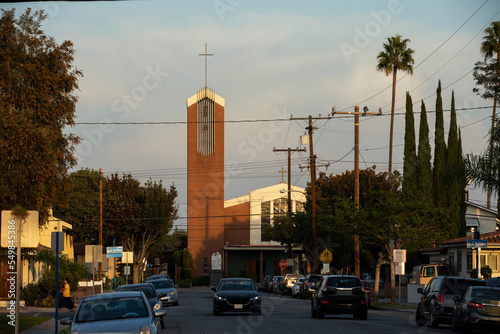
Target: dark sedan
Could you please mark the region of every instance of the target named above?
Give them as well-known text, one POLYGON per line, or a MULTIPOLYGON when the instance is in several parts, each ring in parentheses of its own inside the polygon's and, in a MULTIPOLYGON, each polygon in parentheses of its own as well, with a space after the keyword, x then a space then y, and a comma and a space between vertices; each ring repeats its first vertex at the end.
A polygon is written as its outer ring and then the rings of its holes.
POLYGON ((455 295, 454 299, 456 303, 453 311, 452 326, 452 331, 460 331, 465 334, 470 329, 477 329, 488 330, 495 333, 500 333, 500 288, 485 286, 470 286, 461 297, 455 295))
POLYGON ((252 279, 244 278, 225 278, 220 280, 218 286, 210 288, 214 291, 213 302, 213 315, 219 315, 224 312, 250 312, 257 315, 261 315, 261 296, 259 292, 263 290, 262 286, 257 288, 252 279))
MULTIPOLYGON (((142 291, 148 300, 149 304, 153 311, 159 310, 163 310, 162 304, 160 300, 159 294, 151 283, 141 283, 139 284, 130 284, 118 287, 116 292, 131 291, 142 291)), ((161 328, 163 329, 165 327, 164 322, 164 317, 160 317, 161 328)))
POLYGON ((326 275, 316 284, 317 290, 313 296, 311 304, 311 317, 320 319, 329 314, 351 314, 356 318, 363 320, 367 320, 367 309, 368 309, 366 293, 362 284, 359 278, 355 276, 331 275, 326 275))

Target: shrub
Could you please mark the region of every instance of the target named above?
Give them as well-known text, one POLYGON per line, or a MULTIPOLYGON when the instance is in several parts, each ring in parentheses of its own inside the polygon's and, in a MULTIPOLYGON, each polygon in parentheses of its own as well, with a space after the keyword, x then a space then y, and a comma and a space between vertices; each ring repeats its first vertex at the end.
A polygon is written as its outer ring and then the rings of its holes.
POLYGON ((184 280, 179 280, 178 285, 181 288, 190 288, 191 286, 191 281, 186 279, 182 279, 184 280))
POLYGON ((39 306, 40 301, 46 297, 45 293, 41 290, 38 284, 33 283, 29 283, 29 284, 21 289, 21 299, 24 300, 27 306, 39 306))
POLYGON ((204 275, 206 276, 195 276, 192 278, 192 282, 193 286, 205 286, 209 285, 209 276, 204 275))

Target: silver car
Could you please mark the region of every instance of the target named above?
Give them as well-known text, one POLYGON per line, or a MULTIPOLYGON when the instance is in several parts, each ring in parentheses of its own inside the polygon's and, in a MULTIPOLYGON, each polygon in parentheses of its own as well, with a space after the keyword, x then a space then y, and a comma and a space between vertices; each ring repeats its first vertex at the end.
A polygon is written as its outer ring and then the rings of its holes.
POLYGON ((80 302, 73 319, 67 318, 60 320, 60 325, 71 325, 70 332, 83 334, 88 333, 138 333, 157 334, 159 329, 157 328, 158 318, 167 314, 164 310, 152 310, 147 299, 143 293, 139 291, 132 291, 128 292, 118 292, 93 295, 84 297, 80 302))
POLYGON ((147 283, 151 283, 159 294, 161 302, 162 302, 163 306, 170 305, 178 306, 178 296, 176 286, 172 283, 170 279, 157 279, 155 280, 151 280, 147 283))

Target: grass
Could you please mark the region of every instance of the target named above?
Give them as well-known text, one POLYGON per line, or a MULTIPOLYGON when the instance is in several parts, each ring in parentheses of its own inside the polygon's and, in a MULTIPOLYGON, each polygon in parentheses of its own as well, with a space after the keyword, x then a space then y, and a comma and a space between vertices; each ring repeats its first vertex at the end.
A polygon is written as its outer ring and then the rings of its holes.
MULTIPOLYGON (((51 319, 51 317, 43 317, 23 316, 22 314, 19 318, 19 332, 26 330, 42 323, 46 321, 51 319)), ((14 326, 9 325, 8 322, 12 320, 6 316, 8 315, 2 314, 0 317, 0 333, 14 333, 14 326)))

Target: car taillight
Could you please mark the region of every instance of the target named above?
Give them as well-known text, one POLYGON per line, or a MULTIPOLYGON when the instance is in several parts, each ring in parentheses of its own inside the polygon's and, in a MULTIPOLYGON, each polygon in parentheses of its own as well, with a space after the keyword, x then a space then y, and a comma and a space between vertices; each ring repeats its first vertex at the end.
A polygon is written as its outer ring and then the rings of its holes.
POLYGON ((328 290, 327 286, 326 288, 325 286, 322 290, 323 292, 327 292, 328 290))
POLYGON ((467 307, 470 308, 483 308, 483 305, 480 303, 473 302, 469 301, 471 302, 467 302, 467 307))
POLYGON ((285 285, 288 285, 288 280, 285 280, 285 285))
POLYGON ((444 301, 444 298, 442 294, 438 294, 437 299, 438 304, 443 305, 444 301))

